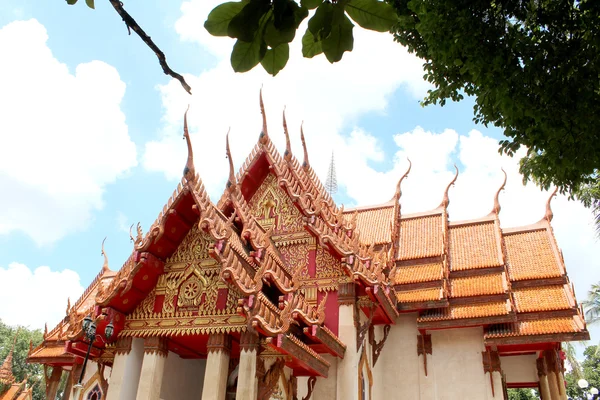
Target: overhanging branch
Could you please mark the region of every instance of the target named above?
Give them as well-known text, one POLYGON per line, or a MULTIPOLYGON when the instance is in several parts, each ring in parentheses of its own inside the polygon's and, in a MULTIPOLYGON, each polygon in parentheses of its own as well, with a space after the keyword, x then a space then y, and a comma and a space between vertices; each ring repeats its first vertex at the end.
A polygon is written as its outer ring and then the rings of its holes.
POLYGON ((170 76, 178 80, 186 91, 191 95, 191 88, 180 74, 172 70, 168 65, 164 54, 160 49, 130 15, 123 9, 123 3, 119 0, 108 0, 117 12, 122 18, 128 29, 130 34, 132 29, 142 40, 148 47, 154 51, 165 74, 170 76))

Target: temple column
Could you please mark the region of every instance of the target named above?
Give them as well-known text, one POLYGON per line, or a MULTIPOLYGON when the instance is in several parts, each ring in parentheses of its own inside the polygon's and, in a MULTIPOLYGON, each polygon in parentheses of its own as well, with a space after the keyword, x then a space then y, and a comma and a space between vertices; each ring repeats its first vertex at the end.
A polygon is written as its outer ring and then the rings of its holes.
POLYGON ((355 294, 355 286, 353 282, 349 283, 340 284, 338 291, 339 313, 338 338, 347 346, 345 353, 344 358, 338 361, 336 389, 338 400, 358 400, 358 366, 360 358, 357 347, 357 330, 354 322, 355 294))
POLYGON ((257 394, 257 381, 256 377, 257 373, 257 355, 259 340, 258 336, 256 334, 248 332, 243 332, 240 338, 240 359, 238 373, 238 380, 236 392, 236 400, 256 400, 257 394))
POLYGON ((536 361, 537 371, 539 379, 539 383, 540 395, 542 400, 552 400, 550 392, 549 384, 547 376, 547 366, 544 358, 538 358, 536 361))
POLYGON ((544 358, 546 363, 547 371, 547 376, 551 400, 562 400, 560 393, 557 372, 558 371, 556 359, 556 355, 555 351, 551 350, 545 350, 544 353, 544 358))
POLYGON ((159 400, 165 363, 168 353, 166 339, 157 337, 144 338, 144 354, 136 400, 159 400))
POLYGON ((227 386, 229 363, 231 347, 231 337, 227 334, 213 334, 209 336, 207 347, 208 353, 206 364, 202 394, 202 400, 225 400, 227 386))
POLYGON ((58 366, 54 366, 56 367, 52 367, 52 371, 50 377, 46 377, 46 398, 51 399, 55 399, 60 382, 61 377, 63 372, 62 367, 58 366))
POLYGON ((82 364, 73 364, 71 369, 68 374, 68 376, 64 390, 61 397, 61 400, 70 400, 73 389, 73 385, 77 382, 78 377, 81 372, 82 364))
POLYGON ((120 338, 116 343, 115 356, 111 370, 111 374, 108 380, 109 385, 108 389, 107 398, 119 400, 136 400, 137 392, 141 371, 144 354, 144 340, 139 338, 120 338))

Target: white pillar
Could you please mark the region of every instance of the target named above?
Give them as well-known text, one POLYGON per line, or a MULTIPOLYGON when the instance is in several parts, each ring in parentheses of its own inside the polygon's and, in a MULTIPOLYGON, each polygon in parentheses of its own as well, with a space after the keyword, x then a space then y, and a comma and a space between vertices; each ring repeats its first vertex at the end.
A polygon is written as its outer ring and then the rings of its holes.
POLYGON ((357 336, 354 321, 355 289, 354 283, 341 284, 338 291, 339 313, 338 337, 346 346, 344 358, 338 361, 336 389, 338 400, 358 400, 358 366, 360 358, 357 347, 357 336))
POLYGON ((143 339, 135 338, 122 338, 117 341, 114 361, 111 370, 111 374, 108 381, 109 385, 108 389, 107 398, 119 400, 136 400, 137 392, 140 377, 144 351, 143 339))
POLYGON ((249 332, 243 332, 240 338, 240 358, 238 376, 238 380, 236 392, 236 400, 256 400, 257 394, 257 383, 256 374, 258 342, 258 336, 249 332))
POLYGON ((165 363, 168 354, 166 342, 165 338, 153 337, 144 339, 144 355, 136 399, 139 400, 159 400, 165 363))
POLYGON ((202 394, 202 400, 225 400, 227 385, 231 344, 231 337, 227 334, 213 334, 209 336, 207 347, 208 349, 208 357, 207 357, 202 394))

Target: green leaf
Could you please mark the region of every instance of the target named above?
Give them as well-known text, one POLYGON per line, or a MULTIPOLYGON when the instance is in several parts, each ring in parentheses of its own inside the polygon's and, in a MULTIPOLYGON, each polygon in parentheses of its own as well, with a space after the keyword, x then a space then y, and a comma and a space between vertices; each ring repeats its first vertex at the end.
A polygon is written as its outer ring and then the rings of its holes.
POLYGON ((76 4, 78 0, 66 0, 66 1, 68 5, 72 5, 76 4))
POLYGON ((392 5, 378 0, 350 0, 345 7, 346 11, 351 18, 363 28, 380 32, 388 32, 397 21, 398 23, 398 17, 392 5))
POLYGON ((86 3, 89 8, 94 9, 95 9, 94 2, 94 0, 86 0, 86 3))
POLYGON ((285 67, 289 58, 289 43, 284 43, 274 48, 268 49, 265 54, 264 58, 262 59, 261 64, 266 71, 273 76, 277 75, 278 72, 285 67))
POLYGON ((323 53, 322 45, 322 41, 315 39, 314 35, 307 29, 302 39, 302 48, 303 56, 307 58, 312 58, 317 55, 323 53))
POLYGON ((289 43, 295 38, 296 28, 293 26, 285 30, 279 30, 275 28, 274 21, 271 19, 266 25, 264 37, 266 44, 272 48, 278 47, 281 44, 285 43, 289 43))
POLYGON ((316 8, 321 4, 323 0, 301 0, 301 6, 306 8, 308 9, 312 9, 316 8))
POLYGON ((327 2, 323 2, 317 9, 315 13, 312 18, 308 22, 308 29, 314 36, 318 40, 328 37, 331 31, 334 9, 332 4, 327 2))
POLYGON ((256 0, 246 3, 240 12, 232 18, 228 26, 228 36, 247 42, 252 42, 259 27, 262 17, 270 10, 271 6, 268 1, 256 0))
POLYGON ((266 46, 258 34, 256 39, 250 42, 245 42, 239 39, 236 42, 232 51, 230 60, 232 67, 235 72, 247 72, 256 66, 264 56, 266 52, 266 46))
POLYGON ((340 61, 345 51, 352 51, 353 47, 353 35, 352 31, 354 26, 345 13, 338 23, 332 27, 330 36, 323 40, 322 47, 324 53, 330 63, 332 63, 340 61))
POLYGON ((213 36, 228 36, 228 27, 233 17, 240 13, 246 3, 240 2, 227 2, 215 7, 209 14, 204 24, 205 29, 213 36))

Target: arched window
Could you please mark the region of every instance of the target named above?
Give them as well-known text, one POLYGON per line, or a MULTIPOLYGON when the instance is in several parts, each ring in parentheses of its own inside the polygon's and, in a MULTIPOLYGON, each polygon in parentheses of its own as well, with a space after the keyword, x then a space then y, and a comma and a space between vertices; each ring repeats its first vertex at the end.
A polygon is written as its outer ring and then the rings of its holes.
POLYGON ((100 388, 98 384, 96 384, 93 388, 93 389, 89 391, 87 396, 87 400, 102 400, 102 393, 100 388))

